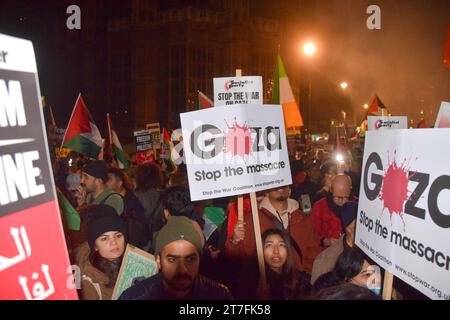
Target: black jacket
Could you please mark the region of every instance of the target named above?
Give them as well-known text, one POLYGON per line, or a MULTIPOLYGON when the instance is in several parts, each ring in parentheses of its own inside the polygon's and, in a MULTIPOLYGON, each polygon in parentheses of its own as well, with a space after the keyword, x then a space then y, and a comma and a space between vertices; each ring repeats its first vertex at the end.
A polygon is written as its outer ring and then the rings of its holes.
MULTIPOLYGON (((119 298, 119 300, 175 300, 176 298, 171 296, 166 292, 164 291, 162 274, 159 273, 153 276, 135 284, 135 285, 124 291, 119 298)), ((183 300, 231 300, 232 296, 227 287, 221 284, 201 275, 198 275, 188 296, 184 297, 183 300)))

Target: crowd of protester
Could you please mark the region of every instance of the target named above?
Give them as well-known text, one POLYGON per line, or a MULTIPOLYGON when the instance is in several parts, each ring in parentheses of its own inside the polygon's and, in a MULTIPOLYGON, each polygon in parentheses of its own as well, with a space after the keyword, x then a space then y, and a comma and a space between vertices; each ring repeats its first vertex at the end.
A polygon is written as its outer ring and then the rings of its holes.
MULTIPOLYGON (((261 299, 287 300, 310 299, 380 299, 381 283, 374 272, 379 269, 354 243, 362 158, 360 150, 354 150, 340 163, 324 150, 304 152, 298 150, 292 156, 290 164, 293 184, 257 193, 266 282, 262 284, 259 272, 255 236, 249 198, 244 197, 244 220, 237 219, 237 197, 192 202, 190 198, 188 178, 185 165, 176 166, 166 160, 140 165, 132 163, 127 170, 119 169, 110 156, 102 160, 90 160, 76 153, 69 154, 70 162, 61 158, 55 167, 55 177, 57 185, 78 212, 81 220, 79 231, 66 230, 66 239, 72 264, 79 265, 81 272, 81 285, 79 294, 82 299, 111 299, 127 243, 154 255, 159 271, 155 276, 137 282, 123 293, 119 299, 261 299), (222 218, 211 233, 211 221, 207 215, 213 211, 222 218)), ((396 299, 405 296, 394 290, 396 299)))

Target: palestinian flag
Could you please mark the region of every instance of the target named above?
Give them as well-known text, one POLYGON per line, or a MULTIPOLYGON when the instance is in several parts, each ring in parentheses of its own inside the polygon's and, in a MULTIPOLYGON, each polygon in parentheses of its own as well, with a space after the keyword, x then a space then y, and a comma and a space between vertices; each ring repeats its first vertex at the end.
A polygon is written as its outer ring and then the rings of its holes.
POLYGON ((62 146, 85 155, 92 158, 97 159, 102 147, 102 138, 99 131, 92 118, 82 98, 81 94, 79 94, 71 116, 63 139, 62 146))
POLYGON ((127 161, 125 153, 118 138, 116 131, 113 128, 109 113, 107 115, 107 119, 109 135, 109 142, 116 157, 117 162, 120 169, 128 169, 129 165, 128 161, 127 161))
POLYGON ((382 103, 381 99, 377 96, 376 95, 374 99, 372 102, 367 111, 366 116, 367 118, 367 115, 374 115, 378 114, 381 110, 382 109, 386 109, 385 105, 382 103))
POLYGON ((200 110, 202 109, 214 107, 213 101, 209 99, 205 94, 200 91, 198 91, 198 109, 200 110))
POLYGON ((289 131, 296 130, 298 131, 301 126, 303 126, 303 120, 300 111, 299 107, 296 102, 280 55, 277 55, 277 66, 274 75, 274 84, 272 102, 274 104, 281 104, 283 109, 286 133, 289 133, 289 131))
POLYGON ((61 215, 62 213, 64 227, 68 230, 79 231, 80 229, 80 220, 81 222, 80 216, 76 209, 73 207, 69 201, 58 188, 57 190, 57 196, 61 215))
POLYGON ((174 146, 170 136, 166 128, 163 128, 163 143, 164 155, 162 155, 162 157, 169 160, 170 161, 172 161, 171 153, 174 146))

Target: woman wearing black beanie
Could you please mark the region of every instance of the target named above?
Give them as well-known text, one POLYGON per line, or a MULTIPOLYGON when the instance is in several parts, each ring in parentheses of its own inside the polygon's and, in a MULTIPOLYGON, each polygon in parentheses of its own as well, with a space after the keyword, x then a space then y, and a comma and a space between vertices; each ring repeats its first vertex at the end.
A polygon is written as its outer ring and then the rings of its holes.
POLYGON ((88 241, 79 246, 75 251, 75 260, 81 271, 81 283, 80 298, 84 300, 110 300, 116 282, 126 245, 126 237, 123 224, 121 219, 113 208, 107 205, 101 204, 102 205, 93 206, 88 209, 90 218, 87 225, 87 233, 88 241))

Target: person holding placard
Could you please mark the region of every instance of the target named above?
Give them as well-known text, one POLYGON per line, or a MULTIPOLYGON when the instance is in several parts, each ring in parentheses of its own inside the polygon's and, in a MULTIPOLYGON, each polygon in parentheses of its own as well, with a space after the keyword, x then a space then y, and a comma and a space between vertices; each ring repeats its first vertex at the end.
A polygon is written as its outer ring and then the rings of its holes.
POLYGON ((119 271, 122 259, 126 246, 126 238, 123 224, 121 219, 113 208, 107 205, 101 204, 89 208, 87 213, 90 217, 87 226, 87 231, 88 241, 80 245, 74 252, 75 262, 80 268, 81 272, 81 284, 80 297, 84 300, 110 300, 119 271))
POLYGON ((326 197, 316 202, 313 207, 312 216, 315 231, 321 239, 321 243, 323 247, 328 247, 336 243, 341 235, 342 231, 342 224, 340 218, 342 211, 343 205, 350 200, 352 185, 351 178, 344 174, 338 174, 332 181, 330 192, 328 192, 326 197))
POLYGON ((273 300, 296 300, 301 299, 308 295, 311 289, 309 282, 309 274, 296 270, 293 265, 292 258, 292 254, 290 244, 290 239, 284 231, 279 229, 267 229, 262 236, 264 255, 264 259, 266 268, 268 292, 258 292, 265 294, 265 298, 273 300))
MULTIPOLYGON (((301 271, 311 272, 314 259, 321 251, 320 240, 314 230, 311 218, 299 210, 299 205, 296 200, 290 199, 291 191, 290 186, 285 186, 280 188, 270 189, 260 204, 259 216, 261 232, 274 228, 284 230, 290 239, 293 262, 294 268, 301 271)), ((233 290, 233 294, 240 295, 239 299, 250 299, 254 298, 257 279, 254 276, 257 269, 257 264, 255 236, 253 230, 253 219, 247 218, 245 222, 239 221, 235 224, 233 235, 225 242, 224 258, 226 262, 236 271, 229 275, 229 283, 233 290)))

